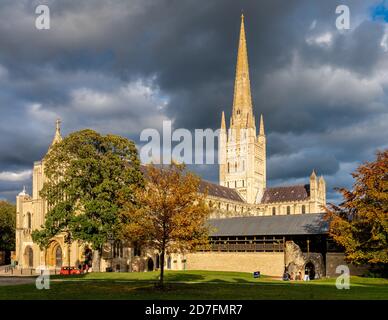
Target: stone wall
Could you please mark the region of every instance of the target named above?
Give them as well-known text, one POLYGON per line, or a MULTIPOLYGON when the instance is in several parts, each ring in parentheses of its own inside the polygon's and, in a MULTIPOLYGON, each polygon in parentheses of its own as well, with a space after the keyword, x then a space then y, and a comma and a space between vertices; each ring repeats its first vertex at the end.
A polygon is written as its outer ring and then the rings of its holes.
POLYGON ((326 258, 326 275, 330 277, 337 277, 340 275, 336 273, 336 270, 337 266, 342 265, 346 265, 348 266, 350 271, 350 275, 354 276, 355 275, 360 275, 364 274, 367 270, 369 266, 356 266, 351 264, 347 264, 344 259, 344 254, 342 253, 327 253, 326 258))
POLYGON ((204 270, 227 271, 250 272, 259 271, 264 275, 280 277, 282 276, 284 269, 284 252, 259 252, 255 253, 243 252, 199 252, 186 255, 186 270, 204 270))

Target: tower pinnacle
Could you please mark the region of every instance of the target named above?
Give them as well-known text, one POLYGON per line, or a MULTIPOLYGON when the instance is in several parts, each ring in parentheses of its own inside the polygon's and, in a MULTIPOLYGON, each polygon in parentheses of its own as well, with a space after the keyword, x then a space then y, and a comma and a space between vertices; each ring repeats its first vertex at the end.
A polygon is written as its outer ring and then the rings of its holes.
POLYGON ((259 135, 265 135, 264 125, 263 114, 261 114, 260 118, 260 122, 259 135))
POLYGON ((61 124, 61 120, 59 119, 57 119, 56 122, 56 129, 54 138, 51 145, 52 146, 56 143, 61 142, 62 140, 60 124, 61 124))
POLYGON ((226 124, 224 110, 222 113, 221 128, 222 130, 226 130, 226 124))

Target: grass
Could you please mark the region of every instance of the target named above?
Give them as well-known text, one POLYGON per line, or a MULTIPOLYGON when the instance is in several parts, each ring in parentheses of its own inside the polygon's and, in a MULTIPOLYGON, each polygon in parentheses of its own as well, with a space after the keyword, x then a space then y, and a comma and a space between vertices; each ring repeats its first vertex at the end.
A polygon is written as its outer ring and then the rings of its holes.
POLYGON ((202 271, 166 271, 166 290, 162 291, 155 287, 158 277, 158 272, 136 273, 93 273, 81 276, 51 276, 50 290, 36 290, 35 284, 4 286, 0 286, 0 299, 97 299, 156 299, 190 299, 195 300, 218 299, 310 299, 331 300, 346 299, 378 299, 388 300, 388 279, 351 277, 350 284, 350 290, 337 290, 335 284, 335 279, 323 279, 306 282, 285 282, 265 276, 259 279, 254 279, 250 273, 202 271))

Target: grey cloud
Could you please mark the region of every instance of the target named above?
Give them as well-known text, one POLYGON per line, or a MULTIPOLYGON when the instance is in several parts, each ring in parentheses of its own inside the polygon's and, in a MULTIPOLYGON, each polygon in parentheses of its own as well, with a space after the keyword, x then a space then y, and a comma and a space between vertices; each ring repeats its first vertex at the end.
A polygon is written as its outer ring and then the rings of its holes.
MULTIPOLYGON (((229 117, 232 103, 234 74, 241 8, 245 13, 252 87, 256 117, 263 112, 268 135, 269 177, 276 183, 289 183, 305 179, 312 167, 319 168, 330 177, 330 185, 343 181, 350 169, 342 164, 373 158, 374 149, 388 147, 382 133, 387 131, 387 95, 388 80, 380 74, 387 56, 379 45, 386 26, 379 22, 372 22, 368 15, 370 6, 378 1, 354 0, 350 5, 352 16, 357 22, 349 32, 341 33, 335 29, 335 9, 337 1, 294 0, 248 1, 217 0, 209 2, 166 0, 156 1, 146 0, 73 1, 47 0, 52 12, 52 30, 43 33, 34 29, 34 8, 38 1, 2 0, 0 6, 0 172, 7 170, 19 171, 27 169, 44 154, 52 137, 52 119, 59 115, 63 118, 64 134, 87 126, 104 132, 113 131, 137 140, 142 127, 160 127, 160 121, 165 118, 174 119, 174 127, 195 128, 218 128, 222 109, 229 117), (123 88, 138 81, 146 82, 154 96, 151 100, 123 94, 123 88), (333 34, 330 47, 309 45, 306 37, 318 36, 326 32, 333 34), (106 96, 106 113, 90 97, 106 96), (74 93, 89 93, 88 99, 80 101, 74 93), (280 164, 289 158, 295 161, 289 164, 280 164), (166 103, 155 113, 155 105, 166 103), (316 20, 316 29, 310 30, 311 23, 316 20)), ((218 169, 213 166, 194 167, 195 170, 209 180, 217 181, 218 169)), ((0 195, 11 199, 19 186, 3 185, 0 195)))

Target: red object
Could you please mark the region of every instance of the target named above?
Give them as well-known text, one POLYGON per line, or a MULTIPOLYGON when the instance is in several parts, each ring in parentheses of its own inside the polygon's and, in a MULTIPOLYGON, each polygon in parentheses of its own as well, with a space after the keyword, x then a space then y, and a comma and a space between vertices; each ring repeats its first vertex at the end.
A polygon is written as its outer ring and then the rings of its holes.
POLYGON ((78 268, 74 267, 62 267, 60 271, 60 275, 77 275, 81 274, 80 270, 78 268))

